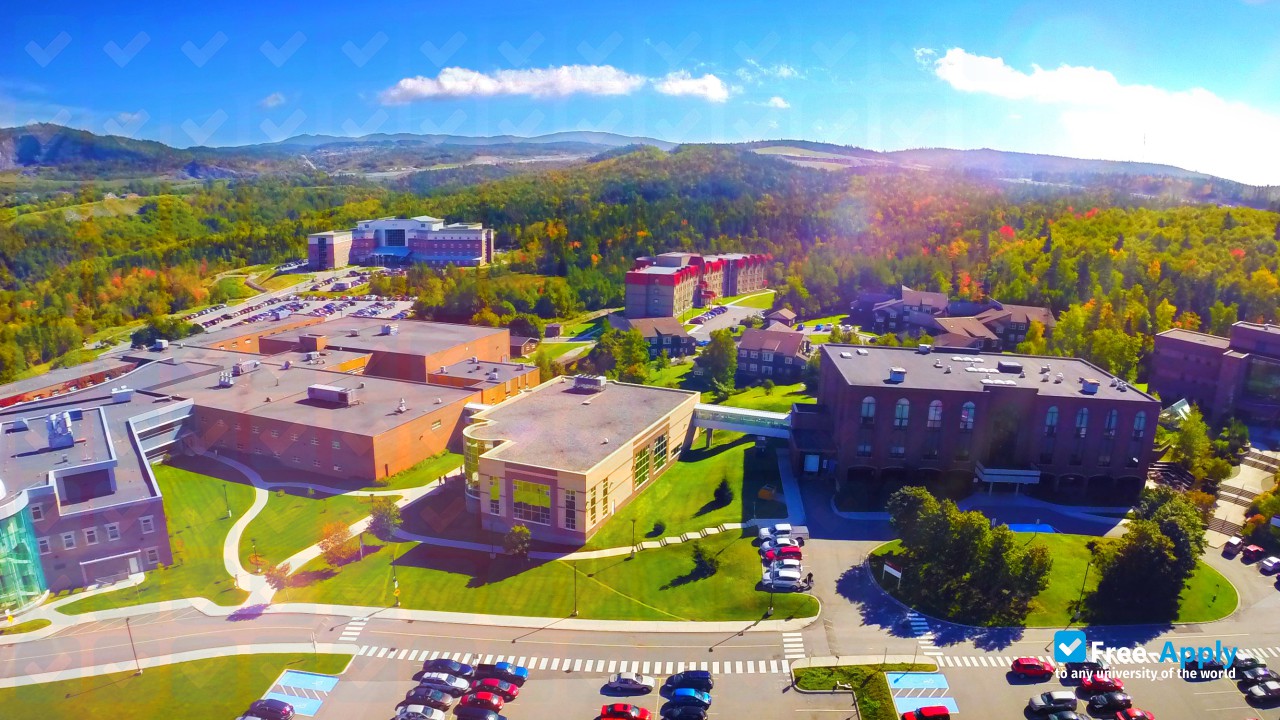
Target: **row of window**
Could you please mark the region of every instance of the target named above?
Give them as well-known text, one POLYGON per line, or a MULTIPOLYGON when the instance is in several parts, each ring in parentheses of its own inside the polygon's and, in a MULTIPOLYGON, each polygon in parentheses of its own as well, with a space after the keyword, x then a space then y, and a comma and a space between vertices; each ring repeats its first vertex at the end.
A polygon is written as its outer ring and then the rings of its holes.
MULTIPOLYGON (((893 428, 905 429, 909 426, 910 416, 910 401, 902 397, 894 404, 893 428)), ((927 410, 926 427, 930 429, 941 429, 943 405, 939 399, 930 402, 927 410)), ((963 431, 972 431, 976 417, 976 404, 970 401, 962 404, 959 429, 963 431)), ((876 414, 876 398, 868 396, 863 399, 861 407, 861 423, 864 427, 874 425, 876 414)), ((1056 435, 1059 418, 1058 406, 1051 406, 1046 412, 1044 430, 1046 436, 1056 435)), ((1079 437, 1086 437, 1089 420, 1089 408, 1080 408, 1077 412, 1075 422, 1075 434, 1079 437)), ((1104 437, 1111 438, 1115 437, 1118 423, 1118 411, 1112 408, 1105 417, 1103 431, 1104 437)), ((1134 417, 1132 429, 1132 439, 1144 438, 1146 425, 1146 411, 1139 411, 1134 417)))
MULTIPOLYGON (((103 541, 104 536, 100 535, 98 527, 90 527, 82 530, 85 546, 91 546, 96 545, 103 541)), ((105 541, 114 542, 121 540, 121 535, 118 522, 104 525, 105 541)), ((71 550, 77 548, 77 534, 73 530, 61 534, 62 547, 66 550, 71 550)), ((146 516, 139 519, 139 525, 143 534, 153 533, 155 529, 153 516, 146 516)), ((51 542, 48 537, 37 537, 38 554, 47 555, 52 552, 51 542)), ((40 506, 32 506, 33 510, 40 506)))

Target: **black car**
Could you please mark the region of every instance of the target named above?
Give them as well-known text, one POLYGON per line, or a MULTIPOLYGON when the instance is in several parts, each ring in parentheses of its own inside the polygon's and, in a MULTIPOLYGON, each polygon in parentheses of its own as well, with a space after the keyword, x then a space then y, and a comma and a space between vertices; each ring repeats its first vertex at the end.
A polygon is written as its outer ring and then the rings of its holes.
POLYGON ((1246 653, 1238 653, 1232 661, 1231 669, 1239 673, 1245 671, 1257 668, 1266 668, 1267 663, 1254 656, 1246 653))
POLYGON ((253 702, 245 714, 249 716, 260 718, 264 720, 291 720, 294 716, 294 709, 291 704, 275 699, 261 699, 253 702))
POLYGON ((1280 681, 1280 674, 1266 667, 1259 667, 1240 672, 1238 678, 1238 682, 1242 689, 1271 681, 1280 681))
POLYGON ((442 658, 433 660, 429 660, 423 663, 422 670, 425 672, 439 672, 467 679, 473 679, 476 670, 471 666, 454 660, 442 658))
POLYGON ((1081 680, 1090 675, 1103 673, 1107 673, 1110 669, 1106 663, 1101 661, 1079 661, 1065 663, 1065 667, 1070 678, 1077 680, 1081 680))
POLYGON ((454 714, 458 720, 507 720, 505 716, 491 710, 485 708, 470 706, 459 706, 454 709, 454 714))
POLYGON ((706 720, 707 712, 705 708, 693 706, 670 706, 663 709, 661 716, 663 720, 706 720))
POLYGON ((666 686, 672 690, 686 688, 694 689, 704 692, 711 692, 714 687, 714 681, 711 673, 704 670, 691 670, 671 675, 666 682, 666 686))
POLYGON ((408 692, 404 701, 399 702, 398 706, 415 705, 423 705, 441 710, 448 710, 452 702, 452 696, 438 689, 427 686, 419 686, 408 692))
POLYGON ((1226 674, 1226 669, 1224 664, 1215 659, 1205 661, 1193 660, 1184 662, 1181 667, 1180 674, 1184 679, 1211 679, 1221 677, 1226 674))
POLYGON ((1120 692, 1110 692, 1096 695, 1089 700, 1088 707, 1092 714, 1098 711, 1116 711, 1132 707, 1132 698, 1128 694, 1120 692))

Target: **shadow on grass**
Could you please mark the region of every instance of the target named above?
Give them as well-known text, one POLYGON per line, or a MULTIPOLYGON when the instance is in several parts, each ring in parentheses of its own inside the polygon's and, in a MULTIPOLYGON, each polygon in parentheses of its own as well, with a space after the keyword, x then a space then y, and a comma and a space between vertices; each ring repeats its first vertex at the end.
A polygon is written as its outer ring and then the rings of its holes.
POLYGON ((496 554, 492 557, 482 552, 419 544, 394 560, 395 567, 427 569, 470 577, 465 587, 474 588, 501 582, 544 565, 546 561, 514 557, 503 554, 496 554))
POLYGON ((85 696, 95 692, 101 690, 125 683, 134 678, 139 676, 136 672, 127 676, 104 682, 91 688, 87 688, 79 692, 73 693, 66 693, 64 697, 68 699, 85 696))

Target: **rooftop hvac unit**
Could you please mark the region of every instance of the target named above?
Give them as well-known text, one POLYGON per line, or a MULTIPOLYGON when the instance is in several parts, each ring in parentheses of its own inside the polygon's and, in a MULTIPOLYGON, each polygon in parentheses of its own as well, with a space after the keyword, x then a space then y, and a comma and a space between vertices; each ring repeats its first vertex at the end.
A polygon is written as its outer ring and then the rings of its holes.
POLYGON ((899 367, 891 367, 889 370, 889 374, 888 381, 892 383, 900 383, 905 381, 906 369, 899 367))
POLYGON ((46 418, 46 423, 49 446, 51 449, 71 447, 76 443, 72 430, 70 413, 64 412, 50 414, 46 418))
POLYGON ((917 352, 920 354, 929 354, 932 349, 932 345, 928 344, 920 344, 917 348, 917 352))
POLYGON ((997 364, 997 370, 1001 373, 1007 373, 1014 374, 1023 372, 1023 367, 1020 362, 1009 360, 999 360, 997 364))
POLYGON ((113 388, 111 391, 111 398, 113 403, 125 403, 130 402, 133 396, 134 390, 124 385, 123 385, 118 388, 113 388))
POLYGON ((398 414, 402 414, 407 411, 407 407, 405 399, 401 398, 399 401, 396 411, 398 414))
POLYGON ((1054 384, 1063 382, 1064 378, 1064 374, 1060 372, 1055 375, 1054 384))
POLYGON ((307 351, 304 356, 305 360, 309 362, 314 362, 320 357, 320 353, 317 351, 307 351))
POLYGON ((858 348, 856 351, 858 355, 863 356, 865 356, 869 354, 868 350, 864 348, 858 348))
POLYGON ((359 333, 358 329, 352 329, 348 330, 348 336, 351 337, 356 337, 360 334, 359 333))
POLYGON ((231 373, 219 373, 219 387, 224 388, 229 388, 234 386, 235 382, 231 373))
POLYGON ((17 418, 13 423, 13 431, 26 431, 29 429, 28 422, 26 418, 17 418))
POLYGON ((499 379, 499 373, 495 370, 487 374, 486 380, 492 382, 497 382, 499 379))
POLYGON ((1099 381, 1095 379, 1082 379, 1081 384, 1081 391, 1085 394, 1093 395, 1097 393, 1100 385, 1099 381))
POLYGON ((351 406, 357 404, 357 389, 319 384, 308 386, 307 391, 308 399, 345 406, 351 406))
POLYGON ((602 392, 606 387, 606 380, 603 376, 587 375, 577 375, 574 379, 574 390, 590 392, 602 392))
POLYGON ((233 376, 241 376, 258 369, 261 363, 256 360, 246 360, 235 363, 232 367, 231 371, 233 376))
POLYGON ((399 328, 398 324, 391 323, 393 324, 384 324, 382 327, 382 335, 398 335, 399 328))

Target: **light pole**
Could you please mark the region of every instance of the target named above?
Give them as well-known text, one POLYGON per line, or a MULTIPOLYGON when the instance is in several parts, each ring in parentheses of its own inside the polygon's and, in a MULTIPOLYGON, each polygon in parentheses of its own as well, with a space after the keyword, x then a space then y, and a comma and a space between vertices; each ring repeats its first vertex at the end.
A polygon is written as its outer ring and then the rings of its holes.
POLYGON ((126 616, 126 627, 131 649, 135 661, 136 669, 136 675, 141 675, 143 671, 140 665, 131 631, 130 618, 126 616))
POLYGON ((393 579, 393 592, 395 599, 395 607, 400 607, 400 594, 397 575, 396 576, 395 559, 395 547, 392 546, 391 568, 393 579))
POLYGON ((255 573, 261 574, 261 563, 256 550, 256 538, 251 538, 252 551, 251 562, 255 567, 255 573))
POLYGON ((774 591, 773 586, 771 583, 769 586, 769 606, 765 614, 765 618, 768 618, 772 616, 774 612, 774 591))
POLYGON ((227 519, 231 519, 232 515, 229 503, 229 499, 227 487, 224 483, 223 487, 224 491, 224 502, 226 503, 227 515, 227 519))
POLYGON ((578 607, 577 578, 578 574, 576 568, 576 562, 570 565, 574 580, 573 587, 573 593, 574 605, 571 617, 578 617, 578 607))
POLYGON ((636 553, 635 532, 635 527, 636 519, 632 517, 631 522, 631 557, 634 558, 636 553))

